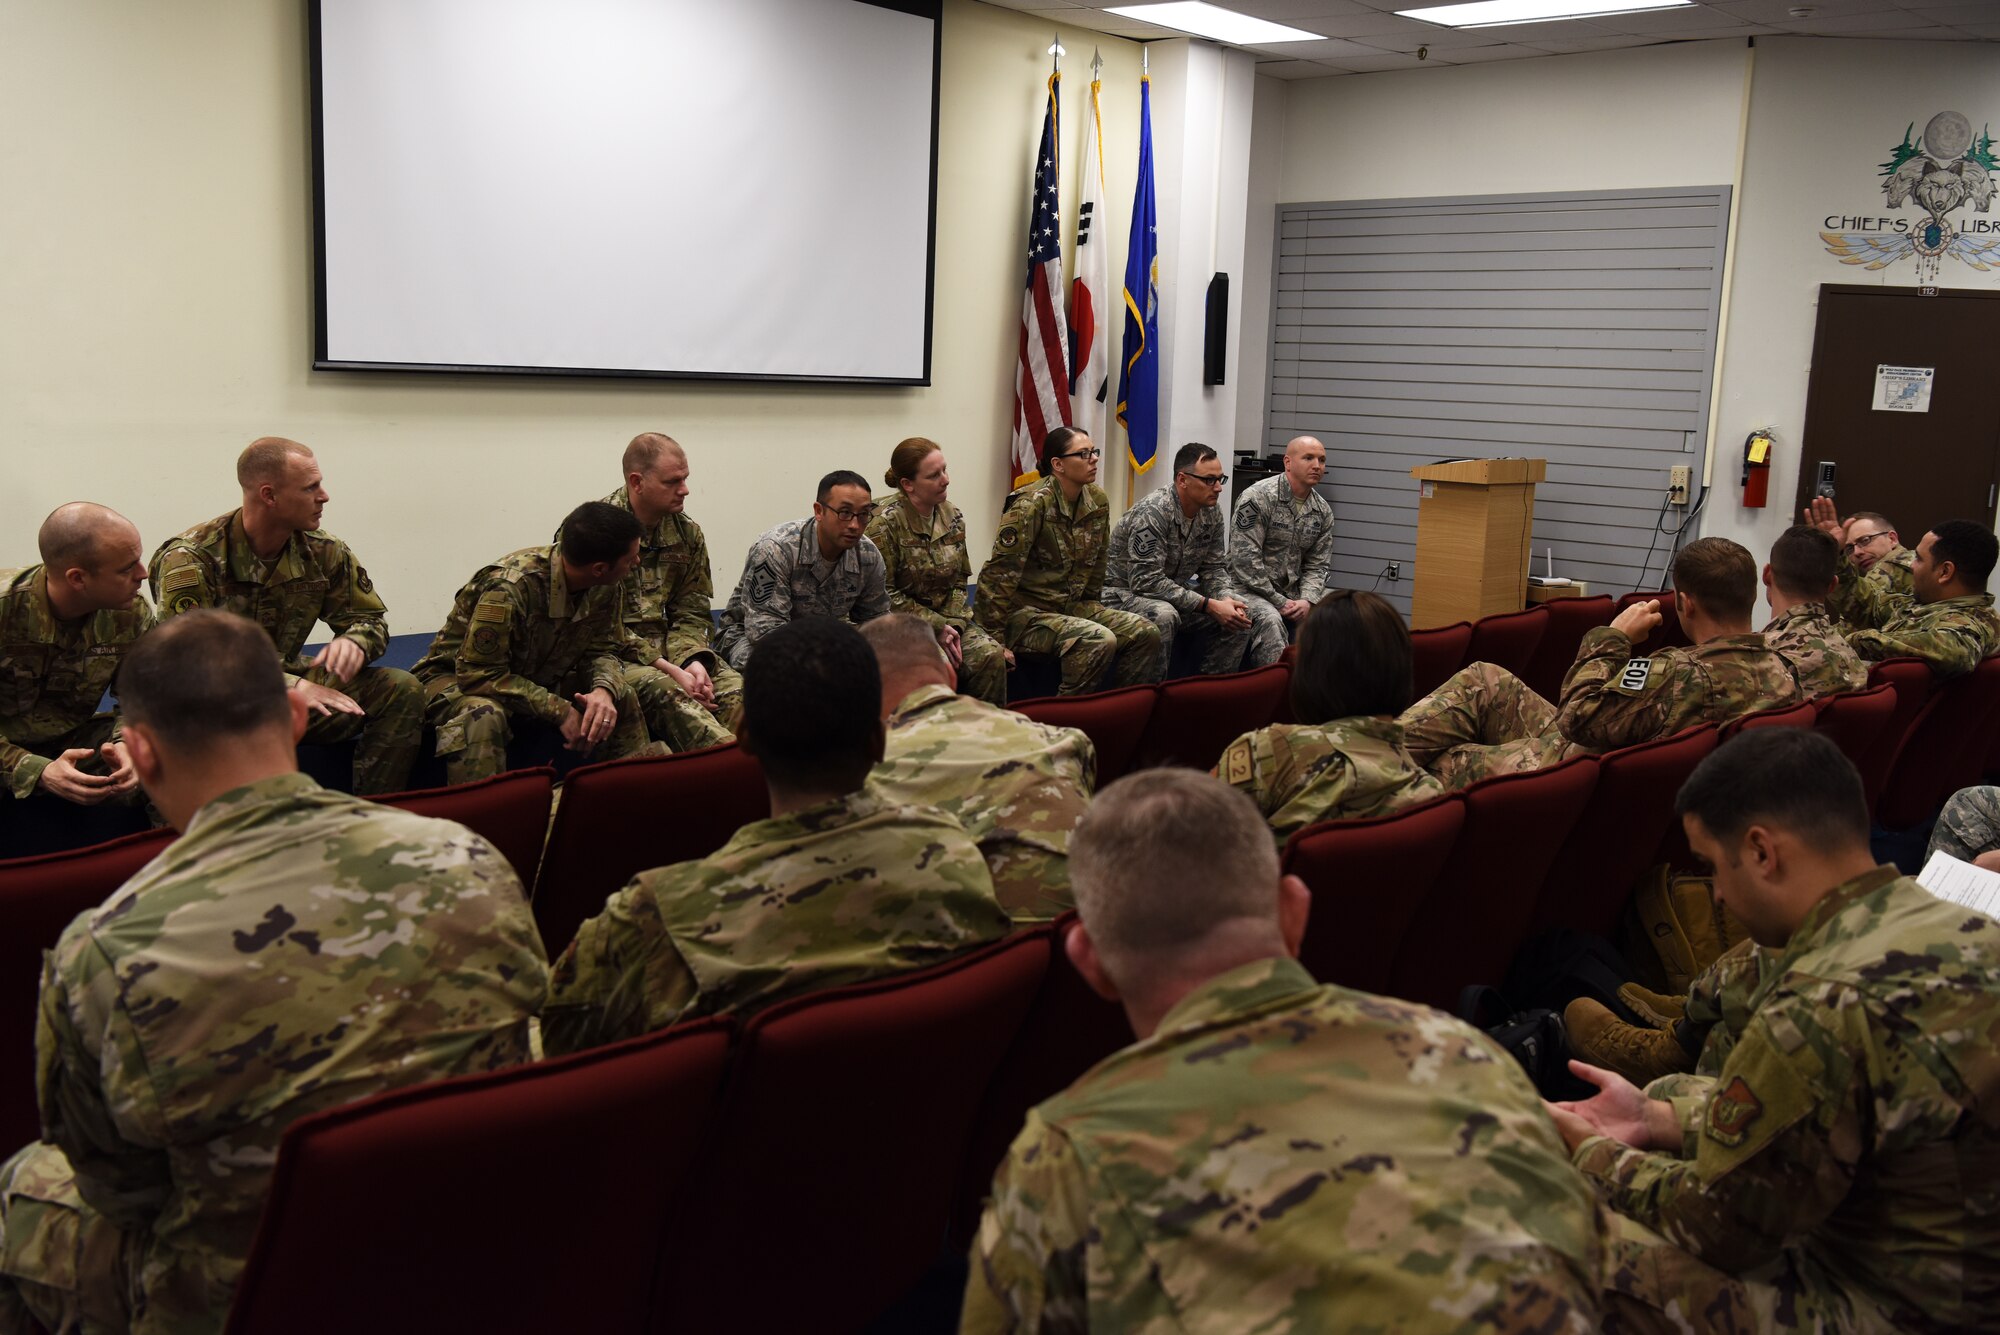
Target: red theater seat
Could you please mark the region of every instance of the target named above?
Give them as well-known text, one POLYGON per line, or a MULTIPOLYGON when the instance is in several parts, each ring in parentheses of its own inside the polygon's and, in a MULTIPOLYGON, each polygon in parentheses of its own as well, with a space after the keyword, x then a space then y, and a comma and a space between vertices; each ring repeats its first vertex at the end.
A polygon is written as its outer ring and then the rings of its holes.
POLYGON ((1380 994, 1391 989, 1393 965, 1410 932, 1418 910, 1450 856, 1465 820, 1463 801, 1454 794, 1394 814, 1375 818, 1323 822, 1294 833, 1283 852, 1283 871, 1299 876, 1312 892, 1312 907, 1299 957, 1316 979, 1380 994))
POLYGON ((1722 725, 1722 740, 1727 741, 1741 731, 1769 727, 1811 728, 1816 725, 1818 714, 1816 702, 1809 701, 1772 707, 1737 716, 1722 725))
POLYGON ((1888 830, 1907 830, 1932 818, 1953 792, 1981 781, 1990 724, 2000 703, 2000 658, 1987 658, 1968 675, 1938 684, 1910 727, 1890 764, 1879 802, 1877 822, 1888 830))
POLYGON ((1814 703, 1819 711, 1815 727, 1834 742, 1859 770, 1868 756, 1877 746, 1896 709, 1897 695, 1893 686, 1885 682, 1862 690, 1819 697, 1814 703))
POLYGON ((769 817, 768 794, 760 767, 736 745, 730 744, 673 756, 613 761, 578 767, 566 779, 532 901, 541 936, 552 960, 568 945, 583 922, 601 911, 607 899, 640 871, 707 856, 721 848, 742 825, 769 817))
POLYGON ((1520 612, 1486 616, 1473 623, 1471 639, 1465 652, 1465 663, 1488 662, 1520 677, 1528 671, 1547 628, 1549 615, 1545 607, 1537 606, 1520 612))
POLYGON ((1029 718, 1047 724, 1080 729, 1091 738, 1096 749, 1097 787, 1101 788, 1131 770, 1156 703, 1158 687, 1148 684, 1101 692, 1024 701, 1012 707, 1029 718))
POLYGON ((457 786, 395 794, 380 798, 382 802, 423 816, 451 820, 463 825, 492 842, 516 871, 525 892, 533 888, 548 826, 555 769, 544 766, 507 772, 485 780, 457 786))
POLYGON ((1469 622, 1459 622, 1448 626, 1412 631, 1413 675, 1413 699, 1422 699, 1440 686, 1466 663, 1466 651, 1472 638, 1473 628, 1469 622))
POLYGON ((558 1060, 400 1090, 299 1120, 285 1135, 269 1196, 226 1328, 230 1335, 423 1335, 447 1331, 636 1332, 646 1330, 656 1257, 675 1240, 701 1231, 705 1208, 681 1191, 712 1123, 730 1046, 730 1023, 706 1020, 558 1060))
POLYGON ((1542 605, 1548 615, 1546 627, 1525 673, 1519 674, 1527 685, 1552 703, 1559 702, 1562 683, 1577 654, 1582 637, 1589 630, 1609 623, 1615 612, 1615 602, 1608 594, 1586 598, 1556 599, 1542 605))
MULTIPOLYGON (((943 1244, 971 1128, 998 1065, 1029 1013, 1049 964, 1048 935, 1030 931, 921 972, 802 997, 760 1013, 747 1025, 736 1059, 718 1132, 705 1155, 694 1227, 673 1240, 661 1262, 655 1328, 682 1331, 814 1331, 832 1335, 861 1330, 918 1280, 943 1244)), ((572 1321, 554 1329, 590 1329, 572 1321)))
POLYGON ((1545 770, 1484 780, 1462 791, 1467 817, 1449 859, 1417 909, 1415 930, 1406 937, 1392 972, 1391 994, 1455 1012, 1464 985, 1499 983, 1528 932, 1547 873, 1585 808, 1596 783, 1599 759, 1584 755, 1545 770))
POLYGON ((1637 592, 1624 595, 1617 602, 1618 613, 1634 603, 1651 600, 1658 602, 1662 621, 1646 639, 1634 648, 1634 656, 1649 656, 1667 648, 1686 646, 1691 643, 1680 625, 1672 590, 1664 590, 1657 592, 1637 592))
POLYGON ((1289 694, 1290 670, 1282 665, 1273 665, 1238 673, 1176 679, 1161 686, 1133 765, 1137 768, 1172 765, 1204 770, 1213 769, 1227 745, 1241 734, 1270 725, 1289 694))
POLYGON ((1869 686, 1888 685, 1894 690, 1897 700, 1893 711, 1866 763, 1859 763, 1871 814, 1878 809, 1882 789, 1898 750, 1934 688, 1937 680, 1928 665, 1921 660, 1906 657, 1882 660, 1871 665, 1868 680, 1869 686))
POLYGON ((62 932, 76 916, 103 903, 121 885, 168 846, 177 835, 168 828, 128 836, 85 849, 0 862, 0 1134, 1 1156, 41 1136, 35 1086, 35 1028, 43 952, 56 944, 62 932))
POLYGON ((1676 794, 1693 770, 1718 744, 1718 731, 1704 723, 1670 737, 1609 752, 1599 757, 1598 781, 1589 802, 1555 858, 1537 901, 1530 934, 1562 926, 1609 937, 1629 894, 1641 874, 1658 860, 1657 851, 1679 825, 1673 811, 1676 794))

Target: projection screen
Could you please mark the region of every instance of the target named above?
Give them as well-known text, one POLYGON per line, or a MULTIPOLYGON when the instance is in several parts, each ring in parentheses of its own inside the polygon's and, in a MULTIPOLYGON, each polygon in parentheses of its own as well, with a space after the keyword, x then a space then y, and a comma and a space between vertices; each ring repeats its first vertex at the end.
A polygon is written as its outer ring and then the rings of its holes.
POLYGON ((720 377, 929 383, 939 0, 315 0, 311 7, 316 182, 317 368, 720 377))

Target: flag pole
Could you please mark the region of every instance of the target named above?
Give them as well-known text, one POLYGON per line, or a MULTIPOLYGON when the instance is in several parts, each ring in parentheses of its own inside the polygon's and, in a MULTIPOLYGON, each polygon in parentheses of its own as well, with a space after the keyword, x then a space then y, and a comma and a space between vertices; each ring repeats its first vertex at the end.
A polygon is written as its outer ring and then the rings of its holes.
POLYGON ((1059 33, 1057 33, 1048 51, 1052 58, 1052 73, 1059 75, 1060 71, 1060 60, 1066 49, 1061 45, 1059 33))

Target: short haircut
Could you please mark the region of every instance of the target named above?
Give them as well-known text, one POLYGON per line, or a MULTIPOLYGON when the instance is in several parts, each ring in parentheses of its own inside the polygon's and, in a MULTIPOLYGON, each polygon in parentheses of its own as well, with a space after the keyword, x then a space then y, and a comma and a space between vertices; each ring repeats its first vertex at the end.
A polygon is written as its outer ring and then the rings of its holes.
POLYGON ((1811 525, 1800 524, 1789 527, 1774 543, 1770 555, 1773 579, 1779 590, 1790 597, 1824 601, 1837 574, 1841 555, 1841 545, 1827 532, 1811 525))
POLYGON ((1949 520, 1930 529, 1932 540, 1931 556, 1933 563, 1949 561, 1956 567, 1956 583, 1975 589, 1984 589, 2000 554, 2000 541, 1987 526, 1967 520, 1949 520))
POLYGON ((1201 442, 1189 442, 1178 448, 1173 463, 1173 468, 1176 474, 1190 469, 1199 462, 1217 457, 1217 452, 1211 447, 1201 442))
POLYGON ((577 506, 563 522, 560 532, 560 544, 563 554, 579 567, 602 563, 616 564, 642 536, 643 529, 636 517, 628 510, 605 502, 593 501, 577 506))
POLYGON ((948 669, 949 662, 937 640, 935 630, 919 617, 906 613, 892 613, 871 619, 859 628, 859 632, 875 656, 881 676, 885 680, 904 673, 931 668, 948 669))
POLYGON ((858 487, 865 492, 871 492, 870 485, 863 476, 850 470, 841 469, 830 472, 820 479, 815 499, 818 503, 825 504, 832 489, 838 486, 851 486, 858 487))
POLYGON ((260 625, 221 609, 200 609, 167 619, 141 637, 121 661, 114 684, 121 712, 128 722, 146 726, 165 748, 201 754, 268 728, 291 732, 291 715, 284 672, 273 642, 260 625))
POLYGON ((1121 987, 1145 970, 1149 960, 1168 959, 1195 949, 1225 924, 1242 921, 1265 923, 1277 931, 1279 863, 1268 826, 1248 797, 1208 774, 1170 766, 1135 772, 1098 792, 1071 838, 1068 865, 1078 911, 1105 967, 1121 987))
POLYGON ((921 437, 909 437, 900 442, 893 448, 889 466, 884 475, 885 484, 891 491, 898 491, 902 481, 914 479, 920 466, 933 453, 939 451, 941 447, 934 441, 921 437))
POLYGON ((250 443, 239 455, 236 466, 239 485, 246 490, 267 483, 281 483, 284 479, 288 459, 293 456, 314 457, 310 448, 296 441, 280 437, 262 437, 250 443))
POLYGON ((1833 742, 1813 729, 1767 728, 1744 731, 1701 761, 1680 790, 1674 807, 1678 816, 1695 816, 1707 832, 1722 844, 1733 844, 1754 823, 1788 830, 1819 848, 1868 848, 1870 824, 1863 786, 1857 770, 1833 742))
POLYGON ((808 616, 786 623, 756 642, 743 671, 742 717, 750 749, 771 781, 793 789, 839 786, 849 791, 859 788, 875 760, 875 745, 880 733, 881 679, 874 653, 854 625, 830 617, 808 616))
POLYGON ((1868 521, 1876 525, 1880 531, 1897 531, 1897 526, 1880 512, 1864 511, 1851 512, 1847 518, 1850 523, 1857 520, 1863 520, 1868 521))
POLYGON ((45 518, 37 534, 38 550, 46 570, 59 579, 67 569, 80 568, 95 572, 111 534, 120 526, 130 526, 130 521, 107 507, 92 502, 71 502, 59 507, 45 518))
POLYGON ((685 452, 673 438, 659 432, 644 432, 635 436, 626 446, 622 459, 622 473, 627 476, 634 473, 647 474, 664 455, 670 455, 685 460, 685 452))
POLYGON ((1704 537, 1689 543, 1675 558, 1671 569, 1674 589, 1692 595, 1709 615, 1723 621, 1749 619, 1755 605, 1758 583, 1758 566, 1750 552, 1738 543, 1719 537, 1704 537))
POLYGON ((1413 694, 1412 640, 1401 613, 1380 596, 1368 591, 1334 590, 1321 599, 1305 616, 1297 635, 1297 655, 1291 678, 1290 695, 1294 717, 1302 724, 1317 724, 1354 716, 1399 715, 1410 706, 1413 694))
POLYGON ((1079 428, 1067 426, 1059 426, 1049 431, 1044 437, 1039 450, 1040 471, 1047 476, 1053 459, 1070 452, 1073 443, 1078 437, 1088 438, 1088 433, 1079 428))

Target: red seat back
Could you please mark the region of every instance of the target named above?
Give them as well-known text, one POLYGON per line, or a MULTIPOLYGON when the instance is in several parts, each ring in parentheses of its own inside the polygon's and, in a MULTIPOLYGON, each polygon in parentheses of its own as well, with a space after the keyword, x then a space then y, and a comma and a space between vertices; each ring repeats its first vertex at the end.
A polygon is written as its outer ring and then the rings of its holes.
POLYGON ((63 930, 79 914, 95 908, 177 837, 174 830, 162 829, 127 836, 85 849, 0 862, 0 1143, 15 1148, 41 1137, 35 1084, 35 1031, 43 952, 55 946, 63 930))
POLYGON ((716 1139, 705 1157, 697 1225, 663 1256, 654 1328, 681 1331, 858 1331, 916 1282, 934 1258, 944 1238, 970 1130, 996 1069, 1032 1006, 1049 964, 1049 934, 1031 930, 925 971, 797 998, 756 1015, 744 1031, 716 1139))
POLYGON ((1595 786, 1599 761, 1593 756, 1581 756, 1550 769, 1489 779, 1462 790, 1467 816, 1452 853, 1416 912, 1415 924, 1398 953, 1390 993, 1455 1012, 1461 989, 1470 984, 1499 984, 1527 934, 1548 870, 1581 816, 1595 786))
POLYGON ((1323 822, 1295 832, 1284 849, 1283 870, 1300 877, 1312 892, 1312 907, 1299 957, 1316 979, 1372 992, 1390 989, 1394 964, 1424 898, 1447 862, 1466 818, 1462 800, 1454 794, 1388 816, 1323 822))
POLYGON ((1767 727, 1785 727, 1810 728, 1816 725, 1819 710, 1814 700, 1771 707, 1738 716, 1722 724, 1722 741, 1727 741, 1741 731, 1767 727))
POLYGON ((1663 619, 1646 640, 1634 647, 1634 656, 1649 656, 1671 647, 1685 646, 1691 643, 1680 625, 1673 592, 1669 589, 1657 592, 1636 592, 1625 595, 1618 600, 1616 611, 1620 612, 1634 603, 1651 600, 1659 604, 1658 610, 1663 619))
POLYGON ((1857 768, 1861 768, 1893 717, 1897 704, 1897 692, 1892 684, 1885 682, 1861 690, 1818 697, 1814 702, 1818 710, 1816 728, 1831 739, 1857 768))
POLYGON ((1906 830, 1932 818, 1953 792, 1979 782, 1986 754, 1989 725, 2000 702, 2000 657, 1983 660, 1971 674, 1937 684, 1892 758, 1877 809, 1878 823, 1889 830, 1906 830))
POLYGON ((760 767, 736 745, 730 744, 672 756, 613 761, 579 767, 567 777, 536 884, 533 907, 542 938, 552 960, 567 946, 583 922, 601 911, 607 899, 640 871, 707 856, 722 847, 742 825, 769 816, 768 793, 760 767))
POLYGON ((1676 794, 1693 770, 1718 744, 1718 730, 1705 723, 1671 736, 1600 755, 1598 778, 1588 804, 1556 856, 1537 901, 1530 934, 1561 926, 1609 937, 1636 881, 1657 859, 1657 851, 1678 824, 1673 811, 1676 794))
POLYGON ((487 779, 463 785, 389 795, 378 800, 416 814, 455 821, 489 840, 517 872, 525 893, 533 888, 548 828, 555 770, 549 766, 509 771, 487 779))
POLYGON ((1156 703, 1158 688, 1152 685, 1141 685, 1102 692, 1027 700, 1012 707, 1037 722, 1083 730, 1092 739, 1096 752, 1098 789, 1131 770, 1156 703))
POLYGON ((1466 663, 1489 662, 1519 677, 1528 670, 1547 628, 1549 614, 1544 606, 1535 606, 1524 611, 1486 616, 1473 623, 1471 638, 1465 654, 1466 663))
POLYGON ((1544 632, 1525 673, 1519 674, 1529 687, 1551 702, 1558 701, 1563 680, 1574 662, 1583 637, 1589 630, 1609 623, 1615 612, 1615 601, 1607 594, 1588 598, 1555 599, 1543 605, 1548 617, 1544 632))
POLYGON ((301 1119, 287 1130, 258 1232, 226 1326, 229 1334, 412 1335, 445 1331, 639 1331, 646 1328, 654 1269, 666 1232, 698 1232, 703 1208, 681 1195, 715 1112, 730 1045, 730 1023, 708 1020, 549 1062, 403 1089, 301 1119))
POLYGON ((1241 734, 1271 725, 1289 693, 1290 669, 1276 664, 1244 672, 1177 679, 1161 685, 1134 761, 1135 768, 1172 765, 1210 771, 1216 765, 1228 744, 1241 734))
POLYGON ((1420 700, 1438 688, 1466 663, 1466 651, 1472 638, 1473 628, 1469 622, 1459 622, 1448 626, 1412 631, 1413 699, 1420 700))

